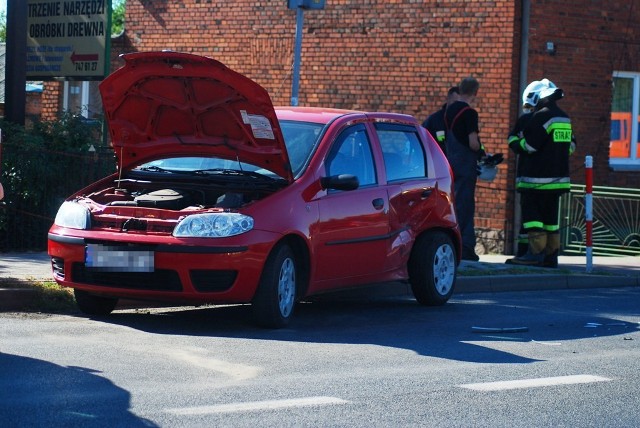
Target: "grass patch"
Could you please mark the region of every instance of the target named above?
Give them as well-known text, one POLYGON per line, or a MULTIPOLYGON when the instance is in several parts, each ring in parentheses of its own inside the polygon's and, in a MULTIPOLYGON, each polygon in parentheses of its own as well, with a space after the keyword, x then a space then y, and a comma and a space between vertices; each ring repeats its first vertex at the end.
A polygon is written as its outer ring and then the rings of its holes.
POLYGON ((0 281, 0 287, 7 288, 19 288, 32 290, 30 296, 21 309, 25 311, 49 313, 68 313, 77 312, 77 308, 73 294, 73 290, 59 285, 54 281, 29 279, 3 278, 0 281))
POLYGON ((54 281, 31 281, 31 285, 36 289, 36 296, 33 302, 33 309, 41 312, 54 313, 65 313, 76 312, 77 308, 73 294, 73 290, 59 285, 54 281))

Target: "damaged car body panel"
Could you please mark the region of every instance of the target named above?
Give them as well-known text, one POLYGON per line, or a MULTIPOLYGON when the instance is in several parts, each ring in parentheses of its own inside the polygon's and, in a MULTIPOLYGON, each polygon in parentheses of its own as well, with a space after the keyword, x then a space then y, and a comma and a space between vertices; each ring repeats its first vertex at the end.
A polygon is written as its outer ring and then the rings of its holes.
POLYGON ((389 281, 408 281, 418 301, 426 305, 443 305, 453 293, 460 250, 460 237, 453 205, 452 180, 449 164, 435 142, 413 117, 401 114, 302 107, 273 107, 267 92, 253 81, 208 58, 172 52, 151 52, 125 55, 126 65, 107 78, 100 86, 118 170, 70 196, 60 208, 48 236, 54 279, 61 285, 73 288, 79 308, 85 313, 103 315, 112 312, 121 298, 170 302, 174 304, 229 303, 251 303, 255 322, 265 327, 281 327, 290 322, 296 302, 310 295, 389 281))

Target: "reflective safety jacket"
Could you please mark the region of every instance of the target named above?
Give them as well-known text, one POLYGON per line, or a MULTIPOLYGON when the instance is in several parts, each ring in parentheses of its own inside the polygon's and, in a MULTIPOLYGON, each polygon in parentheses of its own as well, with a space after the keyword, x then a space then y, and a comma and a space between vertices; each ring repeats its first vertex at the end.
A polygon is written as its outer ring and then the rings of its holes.
POLYGON ((510 148, 520 156, 518 176, 516 182, 516 189, 521 192, 536 192, 540 191, 564 193, 570 190, 569 156, 574 152, 576 144, 570 119, 567 114, 558 107, 554 101, 550 101, 538 110, 527 120, 522 133, 509 135, 508 139, 510 148))
POLYGON ((427 118, 422 124, 423 127, 427 129, 443 151, 446 153, 445 141, 446 127, 444 120, 445 112, 448 105, 444 104, 441 109, 427 117, 427 118))

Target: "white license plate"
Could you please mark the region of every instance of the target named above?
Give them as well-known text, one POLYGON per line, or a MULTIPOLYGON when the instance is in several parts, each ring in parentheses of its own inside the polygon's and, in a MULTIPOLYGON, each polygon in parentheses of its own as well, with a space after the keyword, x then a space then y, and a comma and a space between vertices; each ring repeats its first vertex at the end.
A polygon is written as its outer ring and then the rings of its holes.
POLYGON ((134 250, 123 247, 94 244, 87 244, 85 252, 85 267, 97 270, 119 272, 154 272, 154 252, 147 250, 134 250))

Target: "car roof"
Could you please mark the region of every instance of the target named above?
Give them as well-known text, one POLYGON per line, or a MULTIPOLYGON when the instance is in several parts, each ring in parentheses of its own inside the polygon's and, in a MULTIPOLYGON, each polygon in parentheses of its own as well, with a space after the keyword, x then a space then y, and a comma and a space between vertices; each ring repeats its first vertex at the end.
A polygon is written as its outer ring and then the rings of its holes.
POLYGON ((368 112, 356 110, 330 108, 312 107, 276 106, 274 109, 279 120, 289 120, 325 124, 330 122, 337 118, 345 116, 366 116, 379 121, 385 121, 400 122, 414 125, 418 123, 416 119, 412 116, 400 113, 384 112, 368 112))
POLYGON ((328 123, 334 119, 341 116, 352 114, 363 113, 353 110, 328 108, 314 107, 274 106, 278 119, 283 120, 290 120, 301 121, 324 124, 328 123))

